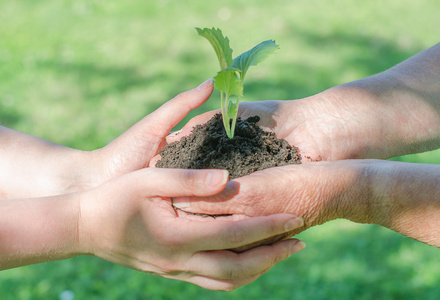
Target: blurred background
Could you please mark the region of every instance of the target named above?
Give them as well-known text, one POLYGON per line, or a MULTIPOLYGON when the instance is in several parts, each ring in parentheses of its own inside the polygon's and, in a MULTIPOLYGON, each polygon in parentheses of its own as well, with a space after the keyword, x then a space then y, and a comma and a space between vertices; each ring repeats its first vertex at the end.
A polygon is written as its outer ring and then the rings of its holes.
MULTIPOLYGON (((118 1, 90 0, 1 0, 0 5, 0 123, 5 126, 74 148, 90 150, 104 146, 136 122, 179 93, 192 88, 216 74, 218 63, 209 43, 197 35, 194 27, 219 27, 229 37, 235 56, 266 39, 274 39, 280 46, 280 50, 247 76, 245 101, 276 99, 288 100, 309 96, 336 85, 378 73, 439 42, 440 2, 436 0, 306 1, 257 0, 201 1, 196 0, 118 1)), ((309 245, 304 251, 279 264, 253 283, 230 293, 208 291, 190 284, 161 278, 124 268, 93 257, 79 257, 64 261, 41 264, 0 272, 0 299, 318 299, 438 299, 440 294, 439 250, 376 226, 354 224, 346 221, 334 221, 303 232, 300 237, 309 245)), ((440 151, 395 158, 404 161, 424 163, 440 163, 440 151)), ((214 94, 208 102, 191 113, 178 127, 197 114, 219 108, 218 93, 214 94)))

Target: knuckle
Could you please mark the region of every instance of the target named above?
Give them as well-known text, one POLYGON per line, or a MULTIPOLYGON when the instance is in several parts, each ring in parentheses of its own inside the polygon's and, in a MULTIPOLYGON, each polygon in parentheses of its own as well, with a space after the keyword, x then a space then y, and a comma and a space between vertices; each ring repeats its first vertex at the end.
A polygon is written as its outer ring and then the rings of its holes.
POLYGON ((167 276, 173 275, 177 275, 181 273, 181 268, 174 264, 173 263, 167 262, 167 263, 160 266, 158 274, 169 275, 167 276))
POLYGON ((267 228, 267 232, 268 236, 273 236, 279 234, 281 232, 283 232, 282 228, 280 228, 279 224, 278 224, 273 220, 271 220, 268 225, 267 228))
POLYGON ((288 258, 289 256, 289 251, 286 249, 281 250, 283 251, 278 251, 278 252, 272 259, 271 264, 270 268, 271 267, 284 260, 288 258))
POLYGON ((228 279, 239 279, 243 277, 244 277, 245 271, 243 266, 242 263, 238 262, 237 262, 231 266, 227 272, 226 276, 227 276, 228 279))
POLYGON ((191 188, 195 186, 198 180, 197 179, 197 173, 192 170, 186 170, 183 172, 182 179, 183 185, 186 187, 191 188))
POLYGON ((179 93, 172 99, 174 102, 183 101, 188 97, 191 91, 185 91, 180 93, 179 93))
POLYGON ((228 232, 228 240, 231 245, 234 246, 240 245, 244 243, 246 239, 246 235, 244 231, 240 228, 234 227, 228 232))

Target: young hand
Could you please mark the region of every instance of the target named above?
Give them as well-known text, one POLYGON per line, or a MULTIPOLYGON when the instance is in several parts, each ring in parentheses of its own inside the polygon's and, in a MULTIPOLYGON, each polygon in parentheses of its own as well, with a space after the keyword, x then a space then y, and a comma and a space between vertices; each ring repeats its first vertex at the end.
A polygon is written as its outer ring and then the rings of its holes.
POLYGON ((49 142, 8 128, 0 127, 0 136, 2 143, 0 150, 0 198, 6 199, 50 196, 79 191, 83 191, 98 186, 106 181, 126 173, 148 167, 150 160, 165 143, 165 137, 174 126, 186 116, 188 112, 204 103, 212 92, 212 82, 208 80, 197 88, 180 94, 140 121, 104 148, 93 151, 80 151, 49 142))
POLYGON ((118 264, 145 272, 161 276, 190 282, 209 289, 222 290, 231 290, 251 282, 267 271, 278 262, 301 250, 305 246, 297 240, 286 240, 267 246, 258 247, 242 253, 238 253, 228 250, 289 231, 301 225, 301 220, 290 214, 281 214, 264 217, 248 218, 237 215, 232 219, 218 218, 186 218, 178 215, 171 205, 171 197, 184 196, 208 196, 216 194, 223 189, 227 181, 227 172, 218 170, 187 170, 148 168, 119 177, 95 189, 81 195, 81 208, 79 228, 80 253, 89 253, 118 264))

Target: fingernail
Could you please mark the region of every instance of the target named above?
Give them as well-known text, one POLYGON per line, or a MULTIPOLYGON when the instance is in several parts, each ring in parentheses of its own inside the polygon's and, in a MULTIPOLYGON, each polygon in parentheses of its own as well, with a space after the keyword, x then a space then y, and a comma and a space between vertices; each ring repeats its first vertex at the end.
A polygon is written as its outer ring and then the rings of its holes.
POLYGON ((304 249, 306 246, 305 242, 301 241, 296 242, 291 248, 290 251, 290 255, 296 254, 297 253, 304 249))
POLYGON ((196 89, 198 90, 202 90, 206 89, 212 85, 213 81, 212 77, 211 79, 206 80, 206 81, 199 85, 196 89))
POLYGON ((304 226, 304 220, 300 217, 296 217, 298 218, 291 219, 285 223, 284 227, 285 229, 285 231, 290 231, 300 227, 304 226))
POLYGON ((209 172, 205 178, 205 184, 209 187, 215 188, 222 185, 226 184, 227 181, 229 176, 229 172, 226 170, 212 170, 214 171, 209 171, 209 172))
POLYGON ((168 144, 169 144, 177 140, 177 136, 181 133, 181 130, 173 132, 168 135, 167 135, 165 139, 168 144))
POLYGON ((186 201, 186 197, 179 197, 179 199, 177 201, 179 201, 180 202, 176 202, 176 201, 176 197, 173 202, 173 206, 179 209, 185 209, 190 207, 190 202, 188 201, 186 201))
POLYGON ((170 137, 168 138, 173 138, 177 136, 177 135, 181 133, 181 130, 177 130, 179 131, 175 131, 168 134, 167 138, 170 137))

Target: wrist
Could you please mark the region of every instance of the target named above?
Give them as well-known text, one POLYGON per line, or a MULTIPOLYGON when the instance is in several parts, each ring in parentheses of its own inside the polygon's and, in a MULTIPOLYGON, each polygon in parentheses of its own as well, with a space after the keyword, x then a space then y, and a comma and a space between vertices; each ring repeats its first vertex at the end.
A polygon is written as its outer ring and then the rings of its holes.
POLYGON ((72 193, 77 192, 82 192, 88 190, 101 184, 105 181, 103 174, 102 176, 100 161, 92 151, 83 151, 72 149, 72 152, 67 155, 63 163, 58 166, 57 172, 55 172, 57 179, 54 180, 56 183, 60 194, 72 193))
POLYGON ((386 182, 386 177, 388 173, 380 171, 385 167, 380 166, 388 161, 376 160, 340 160, 342 161, 309 163, 306 168, 311 170, 310 176, 306 176, 305 183, 296 183, 300 185, 314 185, 313 194, 309 193, 305 199, 305 203, 298 205, 309 208, 305 211, 313 212, 313 215, 307 214, 297 214, 305 219, 310 226, 318 225, 336 219, 346 219, 358 223, 373 223, 377 224, 377 220, 383 212, 379 207, 381 196, 384 194, 382 182, 386 182))
POLYGON ((391 200, 396 197, 396 193, 395 184, 398 183, 400 176, 395 176, 397 168, 402 164, 398 164, 384 160, 377 160, 367 159, 365 160, 355 160, 356 164, 356 171, 357 175, 353 185, 350 186, 350 191, 344 196, 345 209, 343 212, 343 218, 347 219, 356 223, 373 224, 389 227, 388 221, 392 216, 395 211, 396 207, 391 200))
MULTIPOLYGON (((399 124, 398 116, 395 110, 387 100, 382 100, 377 87, 373 87, 375 79, 370 78, 365 79, 337 86, 323 92, 322 95, 334 110, 333 115, 336 116, 338 132, 331 132, 333 139, 339 142, 334 143, 333 156, 331 160, 346 159, 385 158, 395 156, 397 142, 395 126, 399 124)), ((324 130, 333 131, 332 127, 324 124, 324 130)), ((326 114, 325 110, 327 105, 324 103, 322 113, 326 114)))
POLYGON ((377 105, 381 102, 374 93, 360 87, 345 84, 331 88, 316 95, 300 100, 295 100, 290 103, 291 109, 301 112, 301 123, 289 129, 296 134, 306 131, 307 136, 296 138, 293 144, 297 143, 301 151, 305 151, 305 157, 309 156, 314 160, 323 160, 332 161, 348 159, 377 158, 388 158, 392 146, 383 135, 388 134, 389 111, 385 105, 377 105), (318 145, 310 145, 310 135, 316 141, 321 141, 318 145), (308 141, 303 145, 299 144, 308 141))
POLYGON ((30 135, 2 127, 0 127, 0 136, 3 142, 0 151, 0 198, 7 199, 18 199, 56 195, 83 190, 91 186, 95 186, 103 181, 99 173, 100 169, 92 152, 82 151, 62 146, 34 137, 30 135))
POLYGON ((32 171, 31 175, 34 179, 30 178, 30 183, 26 185, 29 190, 23 190, 20 197, 40 197, 73 193, 85 191, 102 183, 102 176, 100 176, 98 163, 91 152, 62 147, 62 149, 48 153, 46 157, 53 157, 48 159, 42 158, 47 162, 42 162, 43 168, 39 169, 39 167, 32 171))
POLYGON ((440 110, 438 100, 433 98, 430 94, 414 88, 413 82, 408 82, 404 75, 392 69, 385 72, 330 89, 329 93, 350 112, 353 121, 346 125, 349 130, 354 130, 351 134, 362 133, 356 137, 356 142, 359 142, 359 150, 363 155, 355 158, 389 158, 397 156, 433 150, 440 147, 440 110))
POLYGON ((373 199, 378 198, 380 188, 376 184, 377 178, 378 180, 376 166, 382 161, 369 159, 367 160, 349 160, 351 163, 350 173, 352 174, 352 179, 350 183, 346 185, 346 189, 343 194, 338 204, 338 217, 349 220, 353 222, 367 224, 374 223, 375 212, 373 212, 374 201, 373 199))

